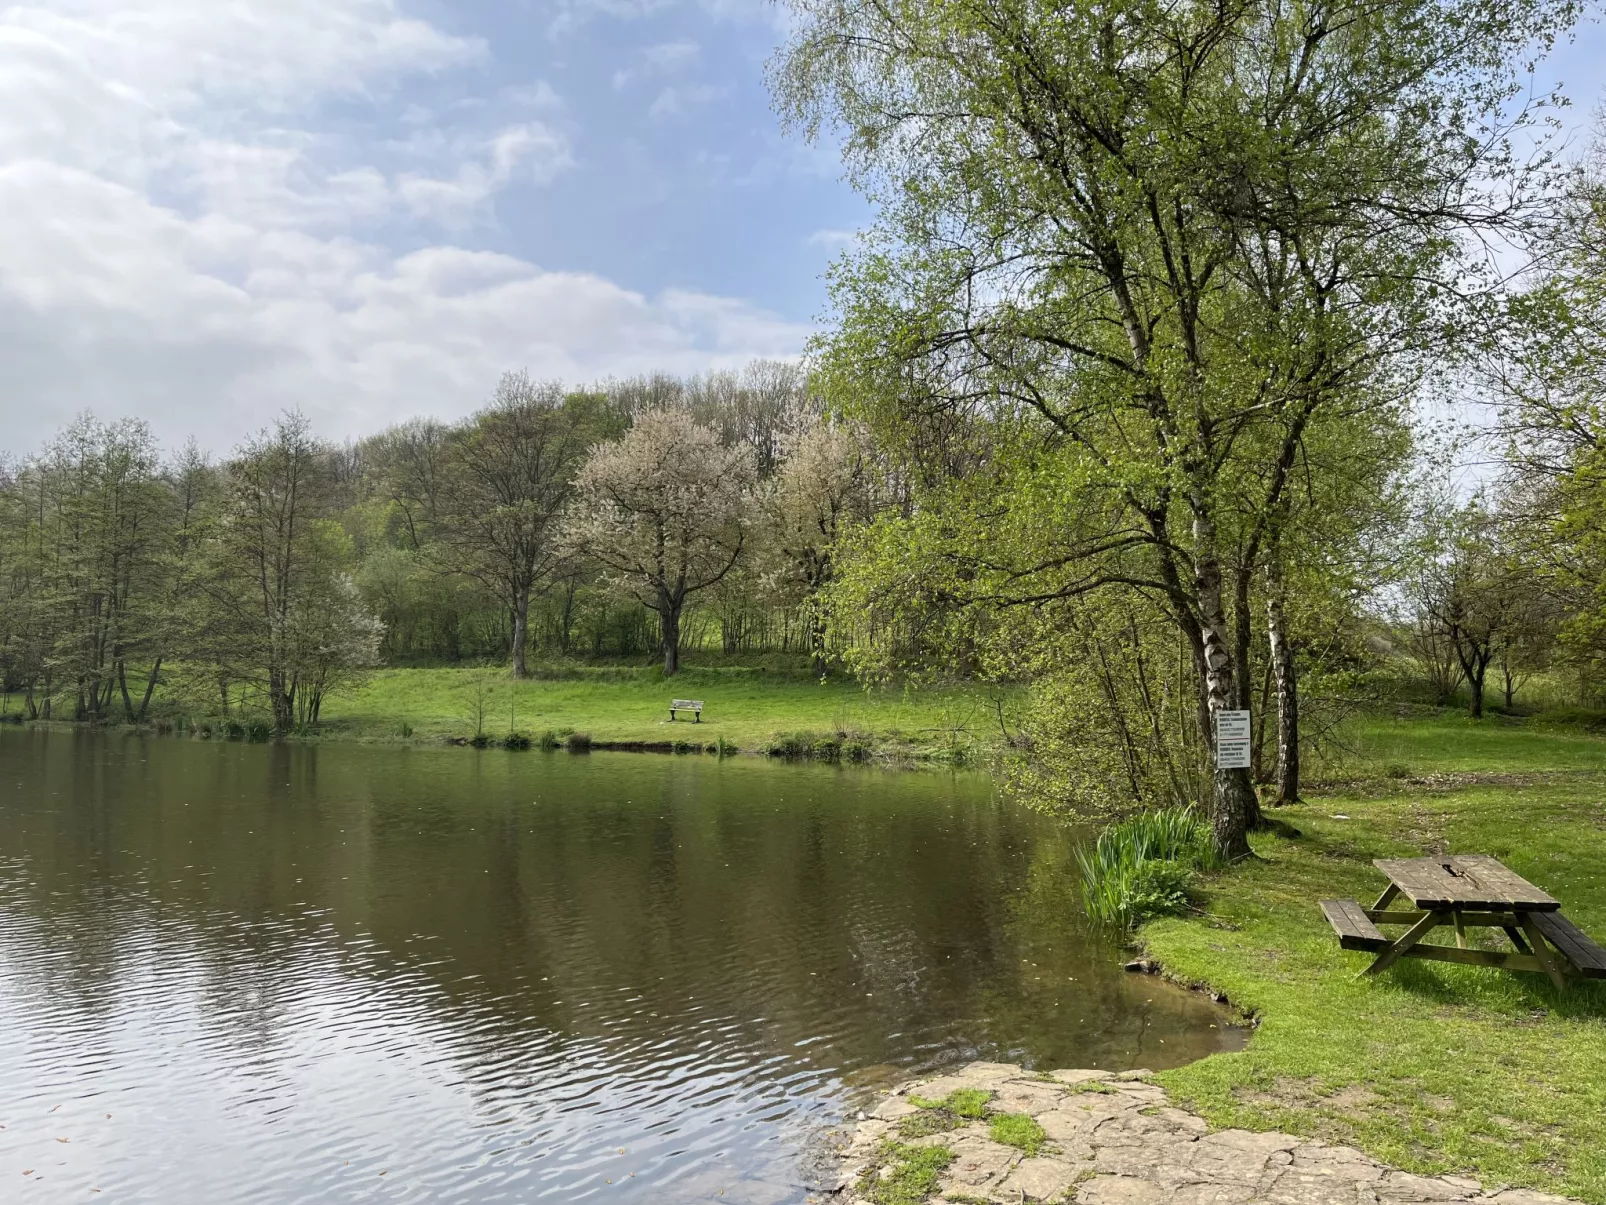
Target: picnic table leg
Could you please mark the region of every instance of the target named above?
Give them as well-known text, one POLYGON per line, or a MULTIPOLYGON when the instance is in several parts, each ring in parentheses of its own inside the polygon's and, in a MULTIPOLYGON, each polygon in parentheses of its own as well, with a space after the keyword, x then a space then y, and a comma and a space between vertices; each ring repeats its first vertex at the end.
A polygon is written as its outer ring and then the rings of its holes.
POLYGON ((1392 883, 1390 884, 1381 895, 1373 906, 1373 911, 1385 909, 1388 904, 1400 894, 1400 889, 1392 883))
POLYGON ((1565 976, 1557 964, 1551 952, 1545 945, 1541 934, 1528 913, 1518 913, 1517 917, 1522 927, 1526 932, 1534 954, 1543 966, 1552 981, 1558 989, 1565 990, 1567 985, 1565 976))
POLYGON ((1391 966, 1414 946, 1431 930, 1443 922, 1445 918, 1442 913, 1431 912, 1416 922, 1409 930, 1390 946, 1379 954, 1378 958, 1360 974, 1364 976, 1375 975, 1391 966))
POLYGON ((1459 910, 1452 912, 1457 948, 1467 949, 1467 942, 1464 922, 1461 914, 1459 910))
POLYGON ((1519 953, 1530 954, 1532 951, 1518 928, 1513 925, 1501 926, 1507 936, 1519 953))

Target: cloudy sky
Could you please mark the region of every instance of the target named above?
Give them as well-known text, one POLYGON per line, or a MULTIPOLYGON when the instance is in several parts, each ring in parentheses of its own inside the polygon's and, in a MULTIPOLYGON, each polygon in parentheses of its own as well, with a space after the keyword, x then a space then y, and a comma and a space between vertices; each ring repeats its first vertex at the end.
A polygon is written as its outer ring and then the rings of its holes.
MULTIPOLYGON (((783 30, 780 9, 756 0, 19 0, 0 12, 0 452, 27 453, 78 412, 146 417, 169 444, 192 434, 219 452, 285 407, 300 407, 327 436, 354 436, 418 413, 454 418, 481 405, 503 368, 576 382, 655 369, 684 373, 797 353, 823 306, 822 271, 867 210, 840 182, 833 155, 783 138, 763 87, 762 68, 783 30)), ((1544 70, 1567 84, 1582 128, 1606 82, 1606 37, 1592 24, 1544 70)))

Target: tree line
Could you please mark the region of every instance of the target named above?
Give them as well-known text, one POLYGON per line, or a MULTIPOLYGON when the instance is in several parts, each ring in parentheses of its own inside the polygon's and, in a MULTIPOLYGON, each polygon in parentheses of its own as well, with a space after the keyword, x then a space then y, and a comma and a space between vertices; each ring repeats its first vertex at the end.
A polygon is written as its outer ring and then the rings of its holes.
POLYGON ((661 653, 665 674, 676 673, 694 612, 731 653, 770 644, 807 653, 823 669, 827 636, 819 601, 840 527, 872 519, 882 480, 863 432, 827 418, 798 365, 757 361, 744 371, 684 380, 651 376, 578 391, 509 372, 486 407, 458 424, 413 420, 344 447, 319 439, 302 416, 288 413, 215 464, 192 445, 165 458, 144 423, 80 418, 41 451, 0 474, 0 676, 29 716, 143 721, 158 690, 211 712, 265 712, 280 734, 317 723, 326 693, 370 666, 502 657, 523 678, 534 646, 556 653, 661 653))

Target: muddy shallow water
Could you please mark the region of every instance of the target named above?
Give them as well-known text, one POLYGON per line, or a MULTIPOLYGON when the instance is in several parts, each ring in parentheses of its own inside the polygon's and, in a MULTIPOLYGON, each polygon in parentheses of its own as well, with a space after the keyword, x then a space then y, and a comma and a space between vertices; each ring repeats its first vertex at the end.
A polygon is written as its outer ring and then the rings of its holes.
POLYGON ((88 733, 0 730, 0 1144, 0 1196, 9 1201, 301 1202, 398 1201, 804 1202, 812 1142, 870 1091, 913 1074, 981 1057, 1042 1067, 1161 1068, 1241 1044, 1242 1036, 1205 998, 1120 970, 1119 951, 1087 929, 1075 899, 1074 833, 994 796, 985 777, 771 764, 757 759, 337 746, 256 746, 88 733))

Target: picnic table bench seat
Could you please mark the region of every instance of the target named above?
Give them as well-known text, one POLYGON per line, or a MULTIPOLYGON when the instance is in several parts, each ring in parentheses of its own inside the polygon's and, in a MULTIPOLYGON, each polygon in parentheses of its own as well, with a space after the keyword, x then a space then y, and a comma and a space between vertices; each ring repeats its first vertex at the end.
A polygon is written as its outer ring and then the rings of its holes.
POLYGON ((1367 915, 1361 904, 1354 899, 1326 899, 1320 901, 1320 906, 1339 938, 1340 946, 1345 949, 1369 951, 1381 951, 1391 943, 1367 915))
POLYGON ((1587 978, 1606 979, 1606 951, 1560 912, 1539 912, 1532 914, 1533 923, 1546 939, 1572 962, 1581 976, 1587 978))

